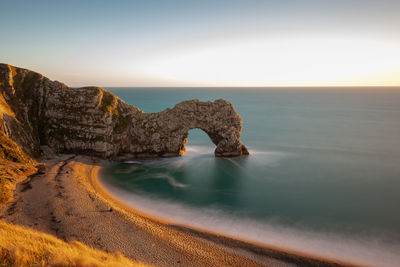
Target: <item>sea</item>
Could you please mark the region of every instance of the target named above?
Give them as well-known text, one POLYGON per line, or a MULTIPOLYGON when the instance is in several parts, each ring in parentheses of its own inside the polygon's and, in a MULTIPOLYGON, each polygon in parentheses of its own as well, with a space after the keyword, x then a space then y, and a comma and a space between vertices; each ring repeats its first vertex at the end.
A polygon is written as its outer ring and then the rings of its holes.
POLYGON ((339 259, 372 266, 400 266, 400 88, 314 88, 106 88, 125 101, 148 113, 161 111, 185 100, 196 99, 203 101, 212 101, 222 98, 231 102, 243 120, 241 141, 249 148, 250 156, 231 158, 215 158, 214 153, 215 146, 201 129, 189 130, 187 153, 182 157, 145 160, 132 159, 126 162, 114 163, 103 170, 101 181, 112 195, 134 208, 155 216, 181 224, 219 233, 253 242, 324 257, 339 259))

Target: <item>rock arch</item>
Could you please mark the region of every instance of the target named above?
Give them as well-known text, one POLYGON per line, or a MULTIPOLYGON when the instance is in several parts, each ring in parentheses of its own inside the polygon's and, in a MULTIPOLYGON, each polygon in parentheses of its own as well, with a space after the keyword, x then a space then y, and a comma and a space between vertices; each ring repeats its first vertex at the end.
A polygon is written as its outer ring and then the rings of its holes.
POLYGON ((19 145, 31 156, 40 157, 41 146, 45 145, 56 152, 64 152, 99 156, 105 158, 120 160, 138 157, 159 157, 178 156, 184 154, 188 130, 198 128, 205 132, 216 146, 215 156, 235 156, 248 155, 247 149, 240 141, 242 122, 240 117, 230 102, 220 99, 213 102, 204 102, 197 100, 184 101, 159 113, 145 113, 139 109, 126 103, 106 90, 98 87, 71 88, 64 84, 56 81, 52 81, 38 73, 4 64, 0 64, 0 131, 19 145))
MULTIPOLYGON (((134 134, 136 129, 145 129, 145 134, 149 136, 151 141, 141 145, 144 153, 155 153, 161 156, 175 156, 184 154, 188 131, 192 129, 199 129, 205 132, 216 146, 215 155, 221 157, 240 156, 249 154, 246 148, 240 141, 242 121, 232 104, 226 100, 220 99, 213 102, 202 102, 197 99, 182 102, 176 105, 171 109, 167 109, 161 112, 146 114, 141 122, 133 126, 132 131, 134 134)), ((140 132, 133 139, 139 138, 140 132)), ((141 149, 137 146, 134 150, 141 149)))

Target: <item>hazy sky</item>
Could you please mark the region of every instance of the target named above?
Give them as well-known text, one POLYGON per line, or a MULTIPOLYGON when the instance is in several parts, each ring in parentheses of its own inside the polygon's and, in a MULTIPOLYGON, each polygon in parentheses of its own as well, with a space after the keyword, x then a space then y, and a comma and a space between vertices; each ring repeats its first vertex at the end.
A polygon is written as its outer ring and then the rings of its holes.
POLYGON ((260 86, 357 85, 400 85, 400 1, 370 0, 268 1, 201 0, 191 1, 148 0, 138 1, 81 1, 0 0, 0 62, 32 69, 72 86, 90 85, 109 86, 260 86))

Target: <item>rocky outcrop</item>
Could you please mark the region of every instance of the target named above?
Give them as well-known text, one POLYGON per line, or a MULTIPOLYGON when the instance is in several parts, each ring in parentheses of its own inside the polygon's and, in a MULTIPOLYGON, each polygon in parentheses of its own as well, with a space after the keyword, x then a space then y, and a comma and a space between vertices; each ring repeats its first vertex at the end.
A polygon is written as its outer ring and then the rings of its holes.
POLYGON ((174 156, 181 155, 185 150, 186 139, 190 129, 199 128, 205 132, 216 146, 215 153, 216 156, 234 156, 247 155, 248 153, 244 145, 240 143, 240 138, 242 121, 232 105, 228 101, 220 99, 213 102, 202 102, 198 100, 193 100, 181 102, 171 109, 167 109, 158 113, 142 114, 134 118, 129 130, 133 141, 130 145, 129 151, 133 151, 143 153, 156 154, 162 156, 174 156))
POLYGON ((248 151, 240 141, 242 121, 230 102, 223 99, 212 102, 202 102, 198 100, 185 101, 161 112, 147 114, 135 107, 128 104, 104 89, 97 87, 69 88, 64 84, 56 81, 52 81, 38 73, 4 64, 0 64, 0 131, 20 145, 30 155, 39 156, 41 152, 41 146, 47 146, 58 152, 69 152, 99 156, 104 158, 119 159, 141 157, 165 157, 182 155, 185 150, 186 139, 190 129, 198 128, 207 133, 211 140, 216 145, 215 156, 234 156, 247 155, 248 151))

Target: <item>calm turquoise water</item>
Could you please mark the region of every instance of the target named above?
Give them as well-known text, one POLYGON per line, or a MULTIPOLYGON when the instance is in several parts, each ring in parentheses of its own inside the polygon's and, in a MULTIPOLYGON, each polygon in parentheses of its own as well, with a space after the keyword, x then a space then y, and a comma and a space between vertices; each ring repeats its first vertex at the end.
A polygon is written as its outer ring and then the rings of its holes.
MULTIPOLYGON (((151 200, 146 207, 157 211, 157 203, 169 203, 169 207, 158 207, 159 212, 172 216, 172 209, 179 207, 179 217, 186 212, 201 212, 203 219, 200 226, 211 228, 222 218, 228 218, 232 227, 248 221, 261 229, 264 225, 296 229, 307 232, 345 238, 347 240, 375 240, 380 247, 387 245, 395 250, 400 247, 400 90, 376 89, 326 89, 322 90, 302 89, 217 89, 129 88, 107 88, 131 105, 137 106, 146 112, 157 112, 184 100, 197 98, 205 101, 223 98, 231 101, 243 120, 242 142, 250 149, 251 156, 241 158, 215 158, 213 154, 214 146, 206 134, 199 130, 190 130, 188 140, 188 154, 179 158, 137 161, 112 165, 105 170, 104 182, 125 196, 136 196, 145 202, 151 200)), ((268 236, 252 233, 250 227, 236 230, 247 229, 240 236, 257 236, 259 241, 269 242, 268 236)))

